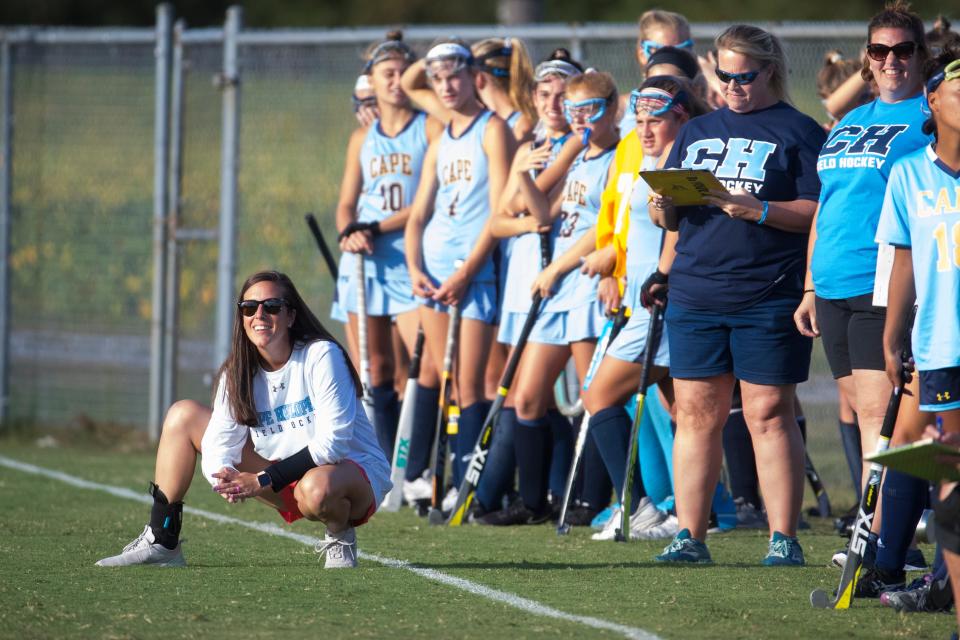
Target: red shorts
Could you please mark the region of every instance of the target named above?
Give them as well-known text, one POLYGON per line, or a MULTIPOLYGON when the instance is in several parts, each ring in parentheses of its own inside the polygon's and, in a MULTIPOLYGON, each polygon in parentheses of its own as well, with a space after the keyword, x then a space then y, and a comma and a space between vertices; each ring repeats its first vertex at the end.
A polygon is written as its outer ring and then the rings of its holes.
MULTIPOLYGON (((282 489, 278 494, 281 498, 284 505, 284 509, 278 509, 279 514, 288 523, 292 523, 304 517, 298 507, 297 501, 294 495, 294 489, 299 481, 294 481, 282 489)), ((351 521, 350 524, 355 527, 366 524, 375 512, 377 507, 376 499, 374 499, 365 515, 360 519, 351 521)), ((367 474, 363 467, 354 461, 349 459, 344 460, 354 465, 360 472, 365 481, 370 484, 367 474)))

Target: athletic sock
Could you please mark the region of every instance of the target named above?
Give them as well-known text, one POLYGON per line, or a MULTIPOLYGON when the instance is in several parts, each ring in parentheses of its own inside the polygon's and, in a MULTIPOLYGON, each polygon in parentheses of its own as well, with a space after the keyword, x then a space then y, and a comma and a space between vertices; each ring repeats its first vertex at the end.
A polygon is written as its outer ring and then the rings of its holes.
POLYGON ((548 409, 547 416, 549 421, 552 440, 552 454, 549 473, 549 489, 552 495, 559 499, 563 495, 574 451, 575 438, 572 423, 556 409, 548 409))
POLYGON ((371 392, 373 400, 375 429, 379 443, 388 460, 392 461, 399 417, 399 403, 397 394, 392 383, 372 387, 371 392))
POLYGON ((517 418, 515 409, 511 407, 505 407, 500 412, 494 432, 485 467, 475 494, 476 499, 486 511, 499 510, 503 496, 510 488, 513 482, 516 467, 515 448, 515 435, 517 424, 517 418))
POLYGON ((151 481, 148 492, 154 499, 151 511, 150 524, 156 542, 171 550, 177 546, 182 525, 183 502, 169 503, 168 499, 156 484, 151 481))
POLYGON ((862 474, 863 468, 862 457, 861 440, 859 427, 856 422, 850 423, 838 420, 838 426, 844 451, 851 477, 852 483, 855 489, 858 503, 862 495, 862 474))
POLYGON ((525 506, 536 514, 542 512, 545 506, 548 481, 551 441, 549 420, 544 416, 534 420, 526 420, 518 418, 515 436, 515 452, 519 474, 519 490, 525 506))
MULTIPOLYGON (((580 479, 579 491, 580 503, 597 511, 601 511, 609 505, 613 487, 597 445, 592 436, 586 439, 582 455, 579 475, 580 479)), ((580 428, 588 428, 585 423, 580 428)))
POLYGON ((924 495, 928 490, 928 481, 887 468, 882 487, 882 504, 881 525, 876 564, 878 568, 887 571, 902 571, 907 551, 914 536, 917 524, 923 510, 924 495))
MULTIPOLYGON (((601 410, 590 419, 590 429, 618 497, 622 496, 625 477, 625 462, 627 458, 632 421, 624 408, 619 405, 601 410)), ((646 495, 640 470, 636 460, 632 461, 635 466, 633 473, 631 510, 634 511, 639 500, 646 495)))
POLYGON ((405 481, 416 481, 431 464, 430 457, 435 431, 437 411, 439 400, 439 389, 418 385, 414 405, 414 420, 407 465, 405 473, 405 481))
POLYGON ((738 498, 757 507, 761 507, 761 499, 759 493, 759 484, 752 440, 741 410, 730 413, 722 432, 723 448, 726 460, 731 494, 734 499, 738 498))
POLYGON ((490 402, 483 400, 474 403, 467 407, 460 408, 460 412, 456 442, 451 445, 451 451, 455 451, 455 457, 453 469, 454 486, 458 487, 464 476, 464 472, 468 464, 482 426, 490 407, 490 402))

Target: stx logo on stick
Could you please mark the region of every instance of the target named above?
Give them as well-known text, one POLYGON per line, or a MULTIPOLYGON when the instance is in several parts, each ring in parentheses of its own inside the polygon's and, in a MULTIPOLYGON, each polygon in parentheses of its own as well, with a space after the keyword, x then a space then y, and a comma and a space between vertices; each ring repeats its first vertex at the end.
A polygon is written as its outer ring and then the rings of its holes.
POLYGON ((479 447, 475 447, 474 452, 469 465, 465 473, 465 478, 472 484, 476 486, 478 483, 480 478, 480 474, 484 468, 487 451, 479 447))

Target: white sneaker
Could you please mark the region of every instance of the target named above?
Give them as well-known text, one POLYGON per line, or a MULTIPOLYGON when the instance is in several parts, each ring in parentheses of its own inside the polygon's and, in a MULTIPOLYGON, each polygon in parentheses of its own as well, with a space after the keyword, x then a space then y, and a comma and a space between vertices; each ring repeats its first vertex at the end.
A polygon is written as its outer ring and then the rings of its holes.
POLYGON ((622 507, 616 507, 612 512, 611 516, 600 531, 591 535, 591 539, 596 540, 613 540, 615 537, 616 529, 620 526, 620 522, 622 517, 622 507))
POLYGON ((634 526, 633 519, 631 519, 631 530, 630 535, 631 539, 651 540, 660 539, 672 539, 679 531, 679 526, 678 519, 673 515, 660 512, 665 518, 658 523, 651 522, 644 526, 634 526))
POLYGON ((315 552, 326 555, 325 568, 329 569, 342 568, 355 568, 357 564, 357 549, 355 529, 351 527, 337 534, 331 534, 328 530, 323 541, 316 544, 315 552))
POLYGON ((162 567, 182 567, 187 565, 182 554, 181 541, 171 550, 156 542, 151 528, 148 524, 139 536, 126 546, 120 554, 102 559, 96 562, 96 566, 107 567, 142 565, 150 565, 162 567))
POLYGON ((432 483, 424 477, 420 477, 413 481, 405 481, 403 487, 403 498, 408 504, 412 504, 419 500, 429 500, 432 496, 432 483))
POLYGON ((441 510, 445 512, 451 511, 456 505, 459 493, 457 487, 451 487, 443 499, 441 505, 441 510))

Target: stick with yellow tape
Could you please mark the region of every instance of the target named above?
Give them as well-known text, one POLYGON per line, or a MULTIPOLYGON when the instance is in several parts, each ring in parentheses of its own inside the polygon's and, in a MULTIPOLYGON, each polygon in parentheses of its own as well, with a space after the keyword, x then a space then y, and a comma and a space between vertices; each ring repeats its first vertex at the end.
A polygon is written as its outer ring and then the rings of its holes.
MULTIPOLYGON (((513 381, 520 358, 541 308, 542 297, 539 292, 533 296, 528 314, 519 336, 517 344, 512 353, 503 372, 497 394, 481 428, 459 489, 457 501, 447 521, 449 526, 458 526, 462 524, 474 498, 483 471, 485 467, 497 420, 513 381)), ((549 236, 543 232, 540 236, 541 268, 545 268, 550 262, 549 236)))

